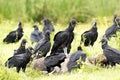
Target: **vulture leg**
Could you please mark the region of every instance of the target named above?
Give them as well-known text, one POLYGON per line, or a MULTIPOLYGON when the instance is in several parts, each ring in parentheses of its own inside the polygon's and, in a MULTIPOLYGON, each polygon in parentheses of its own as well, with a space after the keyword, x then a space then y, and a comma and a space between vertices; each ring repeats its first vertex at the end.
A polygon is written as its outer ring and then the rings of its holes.
POLYGON ((22 70, 25 74, 26 66, 26 64, 23 68, 22 66, 22 70))
POLYGON ((19 72, 21 68, 22 67, 16 67, 17 73, 19 73, 19 72))

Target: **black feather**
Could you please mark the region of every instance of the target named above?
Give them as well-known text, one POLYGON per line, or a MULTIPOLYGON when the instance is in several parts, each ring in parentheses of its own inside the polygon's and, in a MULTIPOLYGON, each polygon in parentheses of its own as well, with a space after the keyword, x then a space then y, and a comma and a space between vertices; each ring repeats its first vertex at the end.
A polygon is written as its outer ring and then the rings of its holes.
POLYGON ((46 31, 49 31, 51 33, 55 31, 54 27, 50 20, 47 18, 46 18, 43 20, 44 22, 43 32, 46 33, 46 31))
POLYGON ((39 31, 38 26, 36 25, 32 26, 34 27, 34 31, 32 32, 30 36, 32 43, 37 42, 39 42, 43 37, 43 33, 39 31))
POLYGON ((81 43, 80 44, 84 43, 84 46, 89 46, 89 45, 93 46, 95 41, 96 41, 98 36, 97 27, 97 23, 95 22, 93 26, 90 30, 84 32, 81 36, 81 43))
POLYGON ((35 47, 34 50, 35 51, 34 54, 36 54, 37 53, 40 54, 40 55, 38 55, 39 57, 45 57, 49 51, 51 47, 51 43, 50 43, 50 32, 46 32, 44 38, 40 40, 40 41, 38 42, 35 47), (40 56, 41 55, 41 56, 40 56))
POLYGON ((46 57, 44 61, 44 63, 46 67, 48 72, 51 72, 51 69, 55 67, 55 66, 59 66, 57 67, 61 68, 61 63, 64 62, 64 61, 66 57, 67 56, 63 53, 56 53, 56 55, 51 55, 46 57))
POLYGON ((54 42, 53 46, 51 50, 51 55, 55 53, 56 53, 57 49, 59 48, 63 48, 67 47, 68 54, 69 53, 71 48, 71 44, 74 38, 74 34, 73 31, 76 24, 76 20, 72 20, 70 23, 68 28, 63 31, 60 31, 57 33, 56 34, 54 37, 54 42))
POLYGON ((21 54, 26 52, 26 48, 25 48, 27 41, 26 39, 23 39, 20 46, 17 50, 14 50, 14 55, 16 55, 21 54))
POLYGON ((27 48, 26 53, 22 54, 15 55, 11 57, 5 62, 5 66, 7 66, 9 68, 16 67, 17 72, 19 73, 19 72, 22 67, 23 72, 25 72, 27 64, 29 63, 32 53, 33 48, 32 47, 28 47, 30 48, 27 48))
POLYGON ((13 31, 12 31, 4 38, 3 42, 6 43, 12 43, 17 42, 21 39, 23 35, 23 31, 22 24, 23 23, 19 22, 17 30, 13 31))
POLYGON ((108 61, 111 66, 115 66, 115 64, 120 64, 120 51, 119 51, 116 49, 109 46, 106 39, 102 39, 101 42, 102 42, 102 46, 103 52, 108 61))
POLYGON ((72 69, 76 68, 80 68, 80 64, 76 62, 81 58, 81 60, 85 62, 86 58, 86 54, 83 52, 81 47, 78 47, 78 51, 73 53, 73 54, 70 55, 69 61, 67 65, 67 66, 69 73, 72 69))
POLYGON ((120 22, 118 21, 120 21, 118 17, 115 15, 114 17, 112 26, 111 26, 107 29, 106 30, 104 35, 104 37, 105 35, 108 40, 115 34, 116 34, 116 33, 120 28, 120 22))

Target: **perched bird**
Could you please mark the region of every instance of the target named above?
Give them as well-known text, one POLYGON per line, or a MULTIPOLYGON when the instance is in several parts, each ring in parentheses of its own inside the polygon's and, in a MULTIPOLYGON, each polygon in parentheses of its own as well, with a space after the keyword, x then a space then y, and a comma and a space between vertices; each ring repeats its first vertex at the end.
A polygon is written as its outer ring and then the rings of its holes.
POLYGON ((19 74, 19 72, 22 67, 23 72, 25 72, 27 64, 29 63, 32 53, 33 48, 31 47, 29 47, 25 50, 27 51, 23 54, 21 54, 15 55, 11 57, 5 62, 5 66, 9 68, 16 67, 16 70, 19 74))
POLYGON ((17 50, 14 50, 14 55, 16 55, 21 54, 26 52, 26 48, 25 48, 27 41, 26 39, 23 39, 20 46, 17 50))
POLYGON ((93 46, 95 41, 96 41, 98 36, 97 27, 97 23, 95 21, 91 29, 87 31, 86 31, 81 35, 81 39, 80 46, 83 42, 84 44, 84 46, 89 46, 89 45, 93 46))
POLYGON ((80 62, 82 61, 85 62, 86 58, 86 54, 83 52, 81 47, 79 45, 78 50, 78 51, 70 55, 69 61, 67 65, 68 70, 70 73, 72 69, 76 68, 80 68, 81 64, 80 62), (78 62, 81 58, 81 60, 78 64, 78 62))
POLYGON ((31 34, 30 36, 32 43, 37 42, 38 42, 43 38, 43 34, 40 30, 39 32, 39 29, 37 25, 33 25, 34 30, 31 34))
POLYGON ((56 34, 54 37, 54 42, 53 46, 51 50, 51 54, 52 56, 55 52, 56 54, 57 49, 59 48, 63 48, 65 53, 65 54, 69 53, 71 48, 71 44, 74 38, 74 32, 73 31, 76 24, 77 23, 76 20, 75 21, 74 19, 70 21, 68 28, 63 31, 60 31, 57 33, 56 34))
POLYGON ((58 53, 58 52, 54 55, 47 56, 44 60, 44 63, 46 67, 46 69, 48 72, 49 73, 53 70, 55 66, 59 66, 57 67, 61 68, 61 63, 64 62, 64 61, 66 57, 67 56, 63 53, 58 53))
POLYGON ((46 33, 46 31, 49 31, 51 33, 55 31, 54 27, 51 22, 48 18, 46 18, 42 21, 44 22, 43 32, 46 33))
POLYGON ((103 38, 101 41, 102 42, 102 46, 103 52, 105 56, 107 59, 109 65, 114 66, 115 66, 115 65, 120 63, 120 51, 119 51, 116 49, 109 46, 107 40, 103 38))
POLYGON ((113 34, 117 34, 116 33, 120 28, 120 19, 116 16, 118 15, 114 15, 113 23, 112 26, 109 27, 105 32, 104 36, 109 40, 113 35, 113 34))
POLYGON ((21 21, 20 23, 19 21, 17 30, 13 31, 10 32, 6 37, 7 38, 4 38, 3 42, 9 44, 7 43, 12 43, 17 42, 21 39, 23 35, 23 30, 21 21))
POLYGON ((41 57, 45 57, 49 51, 51 47, 50 38, 50 32, 48 31, 46 31, 44 38, 39 41, 36 45, 34 49, 34 54, 38 53, 37 56, 37 58, 41 57))

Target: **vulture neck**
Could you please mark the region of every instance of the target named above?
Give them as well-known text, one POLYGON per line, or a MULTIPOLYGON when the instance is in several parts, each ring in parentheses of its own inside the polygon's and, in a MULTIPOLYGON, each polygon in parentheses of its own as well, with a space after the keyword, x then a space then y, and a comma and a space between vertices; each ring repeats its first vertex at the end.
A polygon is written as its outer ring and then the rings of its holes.
POLYGON ((102 49, 106 49, 104 48, 109 47, 107 43, 108 42, 104 42, 102 45, 102 49))
POLYGON ((51 24, 47 22, 43 25, 46 26, 50 26, 51 24))
POLYGON ((50 35, 45 35, 44 39, 48 41, 50 41, 50 35))
POLYGON ((19 47, 24 47, 25 49, 25 44, 21 43, 21 46, 19 47))
POLYGON ((97 31, 97 27, 92 27, 91 30, 95 32, 97 31))
POLYGON ((36 28, 34 30, 36 31, 40 29, 36 28))
POLYGON ((70 24, 68 28, 66 30, 70 32, 73 32, 74 28, 71 24, 70 24))
POLYGON ((19 32, 23 32, 23 31, 22 27, 20 27, 16 30, 19 32))

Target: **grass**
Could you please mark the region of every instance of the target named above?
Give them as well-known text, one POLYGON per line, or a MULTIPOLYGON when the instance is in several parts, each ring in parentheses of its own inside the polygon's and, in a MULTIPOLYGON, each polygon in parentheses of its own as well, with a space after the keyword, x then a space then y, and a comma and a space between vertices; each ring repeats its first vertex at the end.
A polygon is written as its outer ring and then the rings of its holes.
POLYGON ((69 21, 69 19, 74 18, 78 20, 78 21, 85 22, 89 21, 93 18, 92 17, 100 16, 101 17, 107 16, 107 17, 111 16, 115 13, 119 14, 120 13, 120 9, 119 4, 120 4, 120 0, 98 0, 100 1, 92 0, 69 0, 51 0, 20 0, 18 1, 14 0, 8 1, 10 0, 0 0, 0 19, 6 19, 30 21, 38 22, 42 20, 45 17, 47 17, 51 19, 55 22, 59 21, 61 23, 65 23, 69 21))
MULTIPOLYGON (((18 43, 8 44, 4 44, 2 41, 5 36, 12 30, 16 29, 17 25, 17 22, 6 20, 5 21, 3 20, 0 24, 1 28, 0 35, 1 35, 0 40, 0 80, 57 80, 55 79, 60 80, 95 80, 119 80, 120 78, 119 74, 120 70, 120 66, 118 64, 116 67, 112 68, 102 68, 98 66, 90 65, 85 65, 80 69, 78 69, 70 73, 58 74, 54 74, 46 75, 41 73, 41 72, 33 70, 32 67, 32 65, 27 67, 26 73, 20 72, 19 74, 17 73, 16 72, 15 68, 7 69, 9 68, 4 67, 4 64, 7 59, 13 55, 13 51, 18 48, 21 41, 21 39, 18 43)), ((86 47, 82 46, 84 51, 85 51, 88 57, 94 56, 102 53, 101 44, 99 42, 103 35, 106 28, 110 26, 112 21, 109 22, 105 22, 106 20, 109 21, 109 19, 105 18, 102 18, 102 22, 100 18, 96 18, 96 19, 98 23, 98 30, 99 36, 93 47, 86 47)), ((72 44, 72 48, 71 53, 75 52, 77 49, 77 47, 80 43, 80 36, 82 33, 92 27, 92 23, 88 23, 86 24, 81 24, 77 25, 74 32, 75 32, 75 38, 72 44)), ((25 38, 28 40, 27 46, 31 46, 33 47, 35 46, 31 44, 30 38, 30 34, 33 29, 32 28, 33 23, 23 23, 24 33, 24 35, 22 39, 25 38)), ((65 29, 68 26, 66 25, 55 24, 55 28, 56 32, 51 35, 51 41, 53 44, 53 37, 55 33, 61 30, 65 29)), ((119 42, 119 39, 114 38, 113 37, 109 43, 111 46, 117 49, 120 49, 119 45, 120 45, 118 42, 119 42)), ((39 27, 42 31, 42 24, 39 24, 39 27)), ((36 24, 38 24, 37 22, 36 24)))

